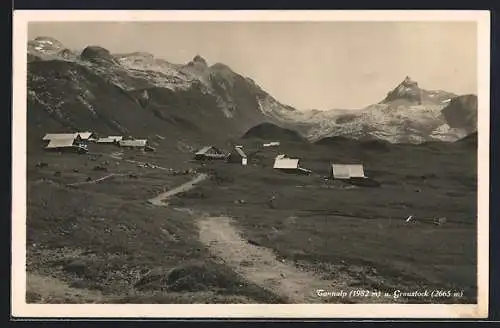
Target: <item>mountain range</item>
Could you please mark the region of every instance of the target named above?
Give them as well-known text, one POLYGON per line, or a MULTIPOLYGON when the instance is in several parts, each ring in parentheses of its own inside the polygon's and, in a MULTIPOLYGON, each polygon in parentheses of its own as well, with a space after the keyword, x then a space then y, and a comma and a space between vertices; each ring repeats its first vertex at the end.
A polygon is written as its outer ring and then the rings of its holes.
POLYGON ((266 123, 298 132, 302 137, 311 141, 337 136, 355 139, 380 139, 394 143, 419 143, 427 141, 457 141, 477 131, 477 95, 457 95, 447 91, 423 89, 408 76, 378 103, 357 110, 298 110, 277 100, 251 79, 235 72, 223 63, 208 64, 199 54, 186 64, 174 64, 145 52, 113 54, 101 46, 90 45, 82 49, 69 49, 56 39, 48 37, 38 37, 28 42, 28 114, 29 134, 37 137, 47 132, 78 130, 91 130, 104 134, 117 134, 141 136, 163 135, 177 140, 192 139, 199 141, 237 139, 256 126, 266 123))

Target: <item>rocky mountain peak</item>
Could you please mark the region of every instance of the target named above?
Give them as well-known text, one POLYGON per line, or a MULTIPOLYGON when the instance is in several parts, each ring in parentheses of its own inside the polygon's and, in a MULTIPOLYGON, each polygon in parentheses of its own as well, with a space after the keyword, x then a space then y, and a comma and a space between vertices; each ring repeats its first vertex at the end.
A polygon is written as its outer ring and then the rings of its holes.
POLYGON ((406 87, 418 87, 418 82, 414 81, 411 77, 407 76, 406 76, 404 80, 402 81, 400 85, 402 85, 406 87))
POLYGON ((211 68, 215 70, 226 71, 232 71, 230 67, 225 64, 219 62, 212 65, 211 68))
POLYGON ((229 81, 233 81, 237 75, 230 67, 224 64, 220 63, 217 63, 211 66, 210 65, 210 69, 212 77, 215 76, 221 77, 229 81))
POLYGON ((34 41, 37 43, 49 45, 55 48, 59 48, 63 47, 63 44, 58 40, 54 38, 46 36, 38 36, 40 37, 36 37, 33 41, 34 41))
POLYGON ((411 103, 420 104, 422 101, 422 91, 419 86, 417 82, 412 79, 407 75, 405 78, 398 86, 388 93, 386 98, 381 103, 390 103, 397 100, 405 100, 411 103))
POLYGON ((196 75, 205 76, 209 71, 209 67, 206 61, 201 55, 197 54, 188 64, 183 67, 187 68, 188 72, 193 73, 196 75))
POLYGON ((206 61, 203 57, 198 54, 186 65, 189 67, 193 67, 197 69, 204 70, 208 68, 208 65, 206 61))
POLYGON ((193 63, 202 65, 206 67, 208 67, 206 60, 201 56, 198 53, 193 59, 192 61, 193 63))
POLYGON ((107 63, 118 64, 117 63, 116 59, 112 56, 108 50, 102 47, 94 45, 90 45, 92 46, 87 46, 82 52, 80 56, 81 59, 93 62, 103 62, 107 63))
POLYGON ((28 41, 28 60, 31 61, 41 59, 54 59, 73 60, 77 58, 77 55, 71 50, 67 48, 58 40, 52 37, 40 36, 28 41))

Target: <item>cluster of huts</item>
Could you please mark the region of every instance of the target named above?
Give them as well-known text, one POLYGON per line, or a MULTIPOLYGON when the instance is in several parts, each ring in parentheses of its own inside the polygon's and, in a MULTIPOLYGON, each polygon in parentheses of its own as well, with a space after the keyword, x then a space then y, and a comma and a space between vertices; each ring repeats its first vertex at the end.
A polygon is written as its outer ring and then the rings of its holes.
POLYGON ((98 137, 94 132, 85 132, 63 133, 50 133, 45 135, 42 139, 43 141, 48 142, 45 147, 46 150, 65 151, 69 151, 81 153, 84 153, 88 151, 88 144, 91 143, 106 145, 105 144, 115 145, 120 147, 140 149, 147 151, 154 151, 154 148, 150 146, 147 139, 124 138, 123 136, 114 136, 98 137))
MULTIPOLYGON (((220 149, 214 146, 206 146, 198 150, 194 155, 194 159, 199 161, 212 160, 224 160, 230 163, 238 163, 244 166, 248 165, 249 161, 248 156, 245 152, 242 146, 234 146, 234 149, 230 153, 226 153, 220 149)), ((343 164, 331 163, 329 170, 329 177, 335 179, 347 181, 356 181, 363 182, 367 185, 377 184, 377 183, 365 176, 364 168, 362 164, 343 164)), ((299 158, 291 158, 283 154, 278 154, 274 160, 273 169, 281 171, 281 172, 299 174, 312 174, 311 170, 301 167, 299 158)), ((279 142, 273 142, 271 143, 263 144, 263 147, 272 147, 279 146, 279 142)))
MULTIPOLYGON (((48 142, 45 148, 46 150, 67 151, 82 153, 88 152, 88 143, 116 145, 120 147, 129 148, 140 149, 153 152, 154 148, 150 146, 147 139, 135 139, 131 137, 125 138, 122 136, 114 136, 98 137, 95 133, 86 131, 87 132, 61 133, 53 133, 45 135, 42 140, 48 142)), ((210 145, 197 150, 194 155, 194 159, 199 161, 212 160, 224 160, 230 163, 237 163, 247 167, 249 161, 248 156, 241 145, 236 145, 229 154, 214 146, 210 145)), ((362 164, 331 164, 329 174, 331 178, 343 180, 367 179, 362 164)), ((287 157, 285 154, 280 154, 275 157, 273 169, 287 173, 304 174, 312 174, 311 170, 301 167, 300 163, 300 159, 287 157)), ((273 141, 262 145, 263 148, 280 146, 280 141, 273 141)))

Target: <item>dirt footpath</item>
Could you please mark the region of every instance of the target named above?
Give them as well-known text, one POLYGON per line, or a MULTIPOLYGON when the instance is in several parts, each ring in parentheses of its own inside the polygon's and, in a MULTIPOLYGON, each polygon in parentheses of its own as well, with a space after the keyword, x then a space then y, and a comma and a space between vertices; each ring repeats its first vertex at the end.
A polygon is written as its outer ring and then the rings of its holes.
POLYGON ((344 281, 327 281, 321 279, 311 272, 304 271, 291 264, 279 261, 271 250, 251 244, 244 240, 232 225, 232 219, 227 217, 208 217, 198 220, 200 241, 209 247, 212 254, 223 261, 236 272, 249 281, 258 285, 287 300, 291 303, 321 303, 325 302, 338 303, 378 303, 382 301, 374 297, 366 297, 360 298, 345 296, 318 296, 318 289, 330 292, 348 292, 357 288, 350 288, 344 281))
POLYGON ((180 193, 185 192, 193 188, 198 183, 204 180, 209 176, 207 174, 201 173, 193 179, 177 187, 159 195, 154 198, 148 200, 152 205, 163 206, 167 205, 163 202, 173 196, 180 193))
MULTIPOLYGON (((363 289, 349 286, 349 281, 339 277, 338 281, 321 279, 315 273, 298 268, 294 264, 278 260, 272 250, 251 244, 240 236, 239 231, 233 226, 231 217, 203 217, 197 220, 200 241, 207 246, 214 257, 222 261, 229 267, 246 280, 267 290, 290 303, 381 303, 381 299, 376 297, 357 297, 349 293, 352 291, 363 289), (324 293, 335 293, 329 295, 324 293)), ((205 174, 199 174, 194 179, 149 200, 150 203, 159 206, 165 206, 164 201, 175 195, 190 190, 209 176, 205 174)), ((194 211, 187 209, 177 209, 195 215, 194 211)))

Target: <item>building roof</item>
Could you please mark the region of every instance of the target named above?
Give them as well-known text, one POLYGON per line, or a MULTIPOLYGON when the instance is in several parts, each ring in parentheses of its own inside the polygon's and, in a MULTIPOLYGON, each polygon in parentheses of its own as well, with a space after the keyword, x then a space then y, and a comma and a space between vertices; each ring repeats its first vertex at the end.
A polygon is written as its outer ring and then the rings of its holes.
POLYGON ((114 142, 114 140, 106 137, 104 138, 100 138, 96 140, 96 143, 110 143, 114 142))
POLYGON ((365 177, 364 172, 363 165, 361 164, 332 164, 332 172, 334 177, 340 179, 346 179, 358 177, 365 177))
POLYGON ((278 169, 298 169, 299 167, 299 159, 286 158, 285 155, 278 155, 275 159, 274 165, 273 168, 278 169))
POLYGON ((51 133, 47 134, 41 139, 44 140, 63 139, 73 139, 77 138, 79 134, 77 133, 56 133, 50 134, 51 133))
POLYGON ((246 158, 247 156, 241 147, 235 147, 235 151, 243 158, 246 158))
POLYGON ((124 138, 121 136, 110 136, 106 137, 100 138, 95 141, 98 143, 112 143, 118 141, 120 141, 124 138))
POLYGON ((213 146, 206 146, 200 149, 195 153, 198 155, 202 155, 209 151, 213 146))
POLYGON ((210 145, 211 146, 206 146, 202 148, 195 153, 197 155, 203 155, 207 154, 208 151, 213 150, 217 153, 222 154, 224 153, 214 146, 210 145))
POLYGON ((100 138, 95 141, 98 143, 112 143, 116 141, 115 139, 108 137, 103 137, 105 138, 100 138))
POLYGON ((136 140, 120 140, 119 143, 120 146, 131 147, 145 147, 147 143, 147 140, 145 139, 138 139, 136 140))
POLYGON ((73 138, 67 138, 65 139, 61 138, 57 138, 55 139, 51 139, 49 143, 46 147, 47 148, 60 148, 73 147, 74 145, 75 139, 73 138))
POLYGON ((89 139, 92 135, 94 133, 90 132, 86 131, 88 132, 78 132, 77 134, 83 139, 89 139))
POLYGON ((275 146, 279 146, 280 144, 280 142, 278 141, 273 141, 275 142, 264 143, 263 145, 264 147, 275 146))

